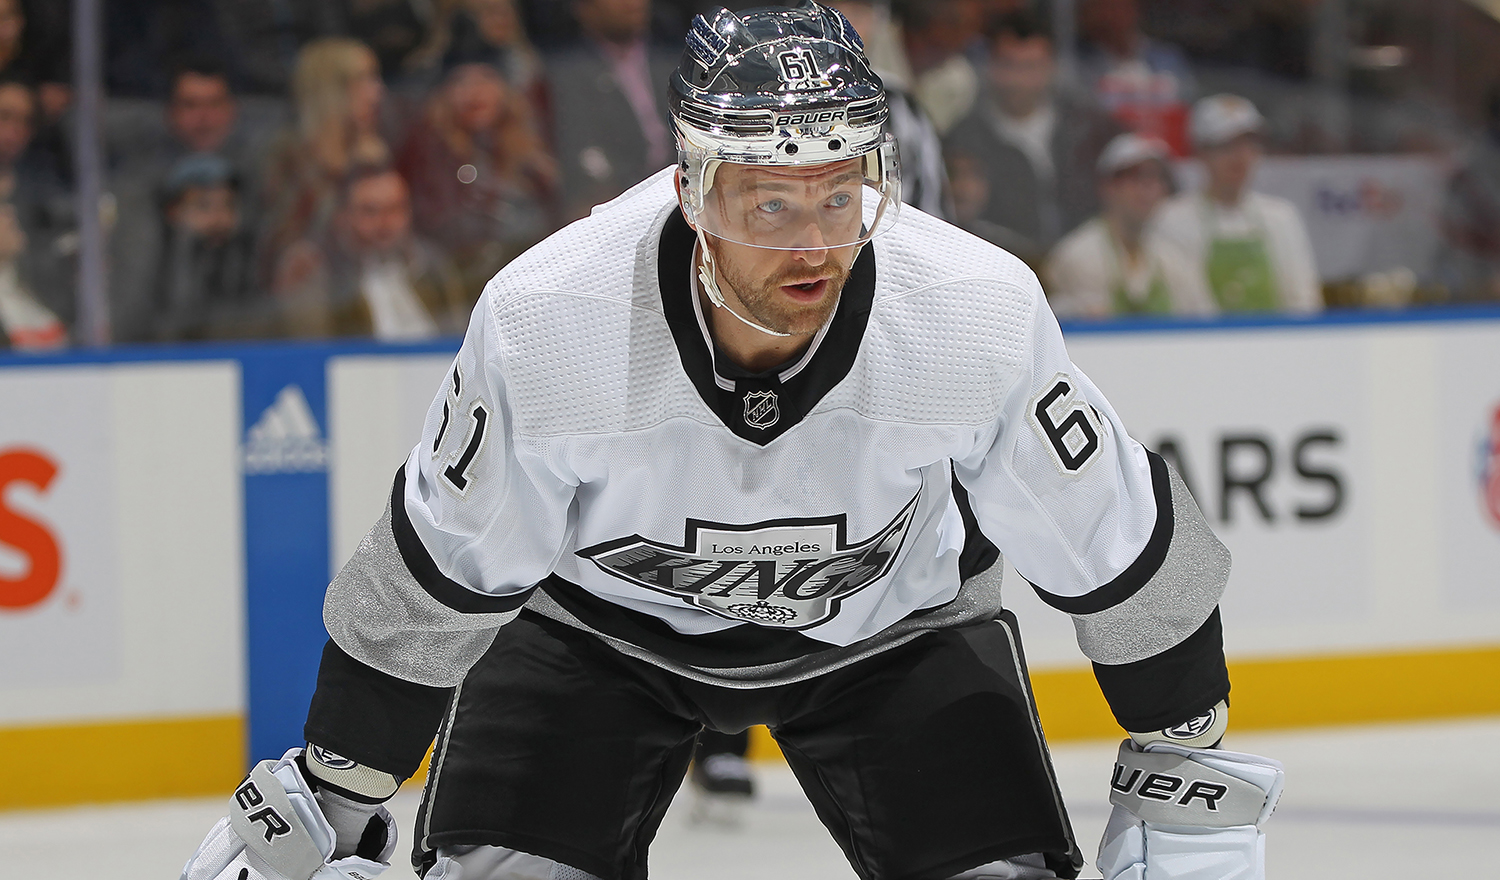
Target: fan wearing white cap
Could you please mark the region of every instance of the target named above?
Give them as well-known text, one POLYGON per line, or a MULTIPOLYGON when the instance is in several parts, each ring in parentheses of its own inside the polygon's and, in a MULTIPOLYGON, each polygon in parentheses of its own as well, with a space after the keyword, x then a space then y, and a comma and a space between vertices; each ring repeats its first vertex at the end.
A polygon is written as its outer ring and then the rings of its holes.
POLYGON ((1215 299, 1225 312, 1241 311, 1311 313, 1323 309, 1321 288, 1310 241, 1300 213, 1291 202, 1249 188, 1262 154, 1261 136, 1265 120, 1252 102, 1237 95, 1217 94, 1196 102, 1190 122, 1190 135, 1206 176, 1202 190, 1176 196, 1163 207, 1157 221, 1158 231, 1200 262, 1215 299))
POLYGON ((1098 161, 1098 182, 1103 211, 1068 235, 1051 251, 1045 268, 1049 301, 1058 317, 1101 318, 1124 314, 1177 315, 1209 315, 1218 313, 1199 264, 1174 245, 1155 234, 1149 223, 1170 190, 1169 148, 1162 140, 1129 133, 1113 138, 1098 161))

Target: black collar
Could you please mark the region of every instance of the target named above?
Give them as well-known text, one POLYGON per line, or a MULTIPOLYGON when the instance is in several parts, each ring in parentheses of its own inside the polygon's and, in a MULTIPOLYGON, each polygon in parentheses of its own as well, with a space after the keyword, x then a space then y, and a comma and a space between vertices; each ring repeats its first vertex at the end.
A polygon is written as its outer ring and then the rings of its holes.
POLYGON ((857 355, 869 317, 875 286, 875 262, 873 244, 867 244, 856 259, 827 332, 809 363, 783 384, 778 377, 783 368, 763 373, 733 375, 734 391, 721 389, 715 379, 713 354, 701 334, 692 299, 694 294, 691 272, 696 236, 679 211, 673 211, 661 233, 657 272, 664 314, 676 344, 683 368, 706 404, 735 435, 763 446, 798 424, 809 410, 847 375, 857 355))

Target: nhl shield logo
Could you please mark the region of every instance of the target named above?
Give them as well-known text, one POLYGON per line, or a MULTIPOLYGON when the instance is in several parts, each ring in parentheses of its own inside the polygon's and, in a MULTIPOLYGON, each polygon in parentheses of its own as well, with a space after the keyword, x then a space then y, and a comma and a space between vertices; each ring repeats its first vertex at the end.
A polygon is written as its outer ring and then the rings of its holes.
POLYGON ((775 425, 779 418, 779 411, 776 392, 769 391, 755 391, 747 393, 744 398, 744 421, 748 426, 759 429, 765 429, 775 425))

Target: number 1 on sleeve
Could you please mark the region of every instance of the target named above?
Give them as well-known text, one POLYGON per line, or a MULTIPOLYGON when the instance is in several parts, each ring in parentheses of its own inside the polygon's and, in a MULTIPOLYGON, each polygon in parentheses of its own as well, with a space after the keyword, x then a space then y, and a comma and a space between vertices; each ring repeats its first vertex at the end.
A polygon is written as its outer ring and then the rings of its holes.
POLYGON ((470 412, 472 424, 469 436, 463 451, 456 462, 444 469, 443 476, 460 495, 465 492, 470 482, 470 478, 467 473, 482 445, 487 431, 488 413, 482 402, 476 402, 470 412))

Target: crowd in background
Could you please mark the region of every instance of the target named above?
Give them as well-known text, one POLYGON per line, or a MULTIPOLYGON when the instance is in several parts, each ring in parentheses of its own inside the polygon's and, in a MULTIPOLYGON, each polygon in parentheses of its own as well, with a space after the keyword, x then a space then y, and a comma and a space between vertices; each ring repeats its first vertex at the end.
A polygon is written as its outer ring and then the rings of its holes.
MULTIPOLYGON (((532 244, 675 159, 664 91, 690 17, 717 4, 679 0, 114 0, 105 5, 107 199, 99 206, 108 239, 110 317, 115 342, 353 335, 405 341, 461 332, 487 278, 532 244)), ((1445 275, 1433 284, 1432 301, 1500 300, 1500 97, 1475 133, 1416 94, 1388 94, 1333 126, 1317 104, 1309 2, 1298 17, 1273 0, 1075 0, 1074 35, 1060 38, 1048 4, 1023 0, 833 0, 864 36, 872 63, 886 83, 904 171, 904 200, 1012 251, 1039 271, 1059 316, 1092 319, 1130 313, 1204 315, 1238 311, 1314 312, 1328 306, 1304 222, 1290 203, 1250 186, 1263 153, 1446 150, 1457 157, 1442 211, 1445 275), (1202 162, 1201 184, 1181 187, 1173 169, 1188 156, 1202 162)), ((79 240, 71 158, 73 128, 67 4, 0 0, 0 349, 66 346, 72 335, 79 240)))

